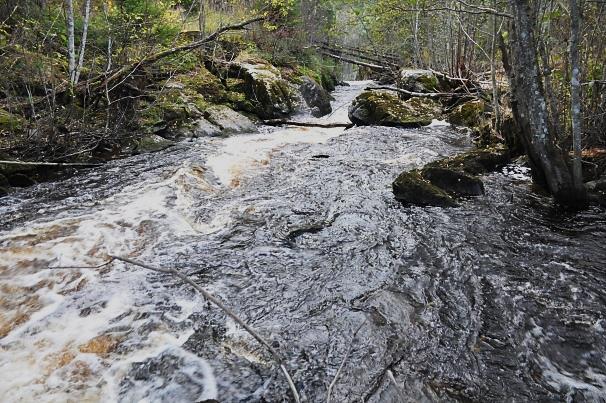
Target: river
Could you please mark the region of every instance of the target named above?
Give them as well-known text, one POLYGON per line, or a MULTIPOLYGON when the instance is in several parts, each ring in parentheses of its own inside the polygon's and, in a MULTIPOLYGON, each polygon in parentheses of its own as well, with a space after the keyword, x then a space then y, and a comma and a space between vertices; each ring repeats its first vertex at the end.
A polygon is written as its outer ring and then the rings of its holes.
MULTIPOLYGON (((287 383, 266 352, 234 322, 174 278, 116 262, 98 268, 113 254, 164 267, 176 267, 221 299, 274 345, 284 356, 303 401, 322 403, 340 365, 344 366, 332 390, 333 402, 502 401, 606 401, 606 213, 597 207, 577 214, 561 212, 547 198, 533 191, 526 169, 513 165, 485 177, 486 196, 463 201, 461 207, 452 209, 405 207, 394 201, 390 183, 401 172, 472 147, 467 135, 441 122, 419 129, 364 127, 349 129, 261 128, 259 133, 188 141, 164 151, 115 161, 64 180, 23 189, 0 201, 0 402, 200 402, 211 398, 226 402, 291 401, 287 383)), ((368 83, 354 82, 335 91, 334 114, 320 121, 347 122, 347 105, 368 83)))

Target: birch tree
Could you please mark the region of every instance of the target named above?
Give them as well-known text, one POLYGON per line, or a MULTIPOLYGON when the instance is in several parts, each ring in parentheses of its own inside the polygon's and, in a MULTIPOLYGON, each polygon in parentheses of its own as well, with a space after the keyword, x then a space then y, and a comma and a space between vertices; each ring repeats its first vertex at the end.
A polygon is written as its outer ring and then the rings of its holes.
POLYGON ((65 0, 66 14, 67 25, 68 55, 68 72, 71 85, 73 86, 76 74, 76 66, 75 43, 74 13, 73 6, 73 0, 65 0))

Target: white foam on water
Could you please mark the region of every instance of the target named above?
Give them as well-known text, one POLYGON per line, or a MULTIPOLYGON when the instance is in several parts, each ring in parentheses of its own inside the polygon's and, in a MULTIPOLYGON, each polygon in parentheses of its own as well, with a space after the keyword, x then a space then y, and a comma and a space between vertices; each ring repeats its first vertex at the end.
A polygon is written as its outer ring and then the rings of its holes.
POLYGON ((431 123, 428 127, 445 127, 450 126, 452 125, 448 122, 444 120, 433 119, 431 123))
POLYGON ((220 151, 207 160, 207 167, 211 168, 222 185, 228 187, 237 187, 241 179, 248 177, 253 173, 255 168, 258 169, 268 164, 273 151, 290 144, 318 144, 326 142, 331 138, 343 135, 343 129, 339 128, 324 129, 320 128, 290 128, 266 133, 236 136, 226 139, 220 151))
MULTIPOLYGON (((174 237, 195 234, 197 223, 189 214, 193 201, 189 195, 191 188, 212 192, 212 187, 205 182, 199 171, 184 165, 168 179, 158 182, 149 182, 126 188, 119 193, 97 203, 93 212, 70 216, 69 211, 55 221, 30 223, 27 229, 17 229, 0 234, 0 375, 0 401, 37 401, 46 402, 69 401, 115 401, 123 399, 121 385, 134 363, 152 359, 171 350, 171 355, 181 357, 176 372, 189 374, 205 399, 216 397, 216 384, 211 369, 205 361, 186 352, 181 347, 192 333, 189 315, 204 308, 200 298, 180 295, 178 291, 148 280, 148 272, 116 262, 98 269, 48 269, 59 266, 95 266, 108 260, 107 255, 112 254, 153 260, 154 245, 168 241, 174 237), (165 311, 159 311, 159 302, 165 311)), ((129 393, 148 401, 158 401, 158 391, 153 388, 153 379, 145 379, 132 384, 129 393)), ((171 379, 163 392, 165 402, 173 392, 177 401, 183 393, 171 379)))

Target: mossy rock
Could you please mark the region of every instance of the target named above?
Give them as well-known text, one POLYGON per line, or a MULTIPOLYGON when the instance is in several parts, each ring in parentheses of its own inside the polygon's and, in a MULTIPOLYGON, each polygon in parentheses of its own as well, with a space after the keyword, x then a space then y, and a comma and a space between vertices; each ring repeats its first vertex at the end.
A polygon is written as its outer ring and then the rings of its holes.
POLYGON ((433 118, 439 118, 442 114, 442 105, 438 102, 430 98, 424 97, 412 97, 405 102, 419 113, 423 115, 430 116, 433 118))
POLYGON ((421 170, 421 175, 432 184, 447 192, 450 196, 458 197, 479 196, 484 194, 484 187, 483 183, 478 177, 461 172, 457 170, 434 167, 427 167, 421 170))
POLYGON ((461 126, 474 127, 478 127, 482 125, 484 118, 484 114, 486 107, 484 100, 472 100, 464 103, 456 107, 448 114, 447 121, 452 124, 461 126))
POLYGON ((17 132, 22 131, 25 125, 24 119, 14 114, 10 113, 3 109, 0 109, 0 132, 17 132))
POLYGON ((175 143, 160 136, 156 135, 148 135, 139 139, 137 143, 136 152, 140 154, 145 153, 151 153, 161 151, 170 147, 174 145, 175 143))
POLYGON ((501 145, 496 146, 483 148, 474 150, 427 164, 425 168, 439 168, 459 171, 472 175, 478 175, 494 171, 508 164, 510 160, 509 148, 501 145))
POLYGON ((424 178, 417 170, 400 174, 396 180, 392 183, 392 188, 396 199, 406 205, 446 207, 456 207, 457 203, 450 195, 424 178))
POLYGON ((261 119, 269 119, 287 117, 295 111, 298 103, 298 98, 295 92, 287 81, 283 80, 278 69, 268 64, 241 64, 241 70, 244 77, 244 90, 247 100, 253 105, 254 111, 261 119))
POLYGON ((397 83, 399 88, 414 92, 423 92, 421 93, 436 92, 440 90, 440 83, 438 78, 431 70, 409 69, 403 69, 400 73, 400 77, 397 83))
POLYGON ((401 101, 394 93, 385 91, 366 91, 357 97, 353 102, 349 109, 349 117, 352 123, 359 125, 374 125, 404 127, 420 127, 429 125, 435 117, 430 111, 431 107, 416 108, 418 101, 413 101, 413 103, 401 101))

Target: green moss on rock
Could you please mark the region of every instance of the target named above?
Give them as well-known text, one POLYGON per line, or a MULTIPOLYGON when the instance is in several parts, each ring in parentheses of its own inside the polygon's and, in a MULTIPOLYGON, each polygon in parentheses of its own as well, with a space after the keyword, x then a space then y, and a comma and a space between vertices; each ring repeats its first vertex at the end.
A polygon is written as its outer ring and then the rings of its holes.
POLYGON ((381 91, 366 91, 357 97, 352 104, 349 110, 349 117, 352 122, 359 125, 376 125, 406 127, 419 127, 429 125, 435 117, 433 113, 436 113, 435 105, 430 105, 424 102, 421 108, 420 100, 416 100, 404 102, 391 92, 381 91))
POLYGON ((474 100, 462 104, 458 106, 451 112, 449 114, 447 118, 448 122, 457 125, 471 127, 480 127, 483 121, 486 105, 483 100, 474 100))
POLYGON ((417 170, 400 174, 396 180, 392 183, 393 192, 397 200, 407 205, 447 207, 453 207, 457 206, 456 201, 448 194, 443 190, 427 181, 417 170))
POLYGON ((440 168, 460 171, 468 174, 477 175, 493 171, 507 164, 510 159, 510 154, 508 148, 501 145, 483 148, 474 150, 455 156, 436 161, 426 165, 427 168, 440 168))
POLYGON ((0 109, 0 132, 15 132, 23 130, 25 123, 24 119, 16 115, 12 114, 8 112, 3 109, 0 109))

